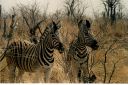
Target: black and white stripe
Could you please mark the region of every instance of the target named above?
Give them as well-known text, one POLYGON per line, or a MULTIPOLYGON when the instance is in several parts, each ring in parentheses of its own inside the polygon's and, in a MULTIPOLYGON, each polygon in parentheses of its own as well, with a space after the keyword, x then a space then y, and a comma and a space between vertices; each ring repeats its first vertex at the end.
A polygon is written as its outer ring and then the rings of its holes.
MULTIPOLYGON (((45 68, 43 69, 48 69, 45 76, 45 82, 48 82, 49 78, 49 72, 52 67, 54 60, 53 55, 54 49, 57 49, 61 54, 64 50, 64 48, 62 43, 61 43, 59 38, 57 34, 56 33, 57 29, 58 30, 57 24, 54 22, 53 22, 47 27, 46 28, 44 32, 40 38, 40 39, 39 43, 35 44, 31 43, 31 44, 27 42, 23 41, 15 41, 10 44, 7 49, 3 55, 0 60, 2 60, 4 56, 6 56, 9 63, 10 61, 14 68, 16 67, 18 67, 19 69, 19 70, 27 72, 31 72, 35 71, 42 66, 45 68)), ((15 81, 11 79, 10 81, 13 82, 15 81)), ((14 74, 16 73, 12 73, 10 74, 14 74)))
POLYGON ((67 56, 67 60, 70 66, 69 67, 71 68, 67 68, 72 70, 74 71, 73 74, 69 73, 71 81, 74 82, 78 82, 79 79, 79 82, 89 82, 89 76, 88 63, 89 55, 87 49, 86 45, 87 46, 88 46, 95 50, 98 48, 97 42, 92 36, 89 32, 90 24, 88 20, 81 20, 78 25, 79 27, 79 31, 77 39, 72 43, 71 44, 69 48, 69 50, 67 56), (73 78, 72 78, 71 77, 76 77, 75 78, 76 79, 72 80, 73 78))

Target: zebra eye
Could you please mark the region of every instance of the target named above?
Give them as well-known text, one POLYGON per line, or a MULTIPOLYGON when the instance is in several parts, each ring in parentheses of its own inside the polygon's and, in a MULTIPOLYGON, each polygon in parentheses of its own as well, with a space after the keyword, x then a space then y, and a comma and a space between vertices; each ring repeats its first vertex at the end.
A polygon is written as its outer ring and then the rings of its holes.
POLYGON ((56 36, 52 34, 52 37, 56 36))

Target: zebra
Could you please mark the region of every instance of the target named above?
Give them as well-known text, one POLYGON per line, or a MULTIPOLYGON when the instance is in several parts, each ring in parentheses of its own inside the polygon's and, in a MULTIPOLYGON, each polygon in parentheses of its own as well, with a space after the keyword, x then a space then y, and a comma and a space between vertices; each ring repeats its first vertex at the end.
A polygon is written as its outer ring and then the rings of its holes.
POLYGON ((92 82, 93 79, 93 82, 96 78, 97 77, 93 74, 90 78, 89 74, 88 63, 89 55, 87 50, 87 46, 92 48, 94 50, 98 49, 99 45, 98 47, 98 43, 89 32, 91 24, 90 23, 88 20, 80 20, 78 24, 79 31, 78 34, 77 38, 69 45, 69 49, 67 55, 66 62, 67 66, 67 70, 66 70, 69 76, 71 82, 84 82, 82 83, 92 82))
POLYGON ((9 44, 7 48, 3 54, 0 58, 0 61, 2 61, 6 55, 7 64, 8 62, 8 67, 10 72, 9 73, 9 78, 10 82, 15 82, 16 68, 17 67, 19 71, 18 74, 17 78, 16 78, 19 83, 21 79, 22 81, 22 76, 24 73, 25 72, 36 72, 40 67, 44 68, 44 80, 45 82, 49 82, 50 72, 51 74, 51 68, 53 67, 54 59, 53 55, 54 49, 56 49, 61 53, 63 53, 64 49, 64 47, 59 38, 57 31, 60 27, 59 24, 58 24, 53 21, 52 23, 48 25, 44 31, 44 32, 41 36, 39 42, 37 44, 31 43, 29 43, 25 41, 13 41, 13 42, 9 44))

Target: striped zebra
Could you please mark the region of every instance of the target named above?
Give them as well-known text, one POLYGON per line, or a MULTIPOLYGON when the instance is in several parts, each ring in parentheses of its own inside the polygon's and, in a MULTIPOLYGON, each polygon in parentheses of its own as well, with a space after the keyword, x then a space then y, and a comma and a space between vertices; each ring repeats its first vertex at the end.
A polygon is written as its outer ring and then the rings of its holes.
POLYGON ((95 50, 98 48, 97 42, 89 32, 90 28, 90 22, 87 20, 80 20, 80 22, 78 24, 79 30, 77 39, 70 44, 69 50, 67 54, 67 60, 66 58, 67 66, 67 71, 71 82, 85 82, 83 83, 91 82, 96 79, 96 76, 94 75, 93 74, 90 78, 89 74, 88 63, 89 55, 87 49, 86 45, 87 46, 88 46, 95 50))
POLYGON ((64 50, 64 48, 62 43, 61 43, 59 38, 57 34, 57 31, 60 27, 58 23, 52 22, 52 23, 48 25, 44 31, 45 32, 41 35, 40 40, 37 44, 29 43, 25 41, 15 41, 9 44, 9 45, 6 50, 0 58, 0 60, 1 62, 6 55, 6 57, 7 61, 9 70, 9 78, 10 82, 15 82, 16 71, 16 67, 17 67, 19 71, 16 79, 20 82, 21 79, 22 81, 22 76, 24 72, 33 72, 37 71, 40 67, 44 68, 44 80, 45 82, 49 82, 49 79, 54 60, 53 55, 54 49, 57 49, 61 54, 64 50))

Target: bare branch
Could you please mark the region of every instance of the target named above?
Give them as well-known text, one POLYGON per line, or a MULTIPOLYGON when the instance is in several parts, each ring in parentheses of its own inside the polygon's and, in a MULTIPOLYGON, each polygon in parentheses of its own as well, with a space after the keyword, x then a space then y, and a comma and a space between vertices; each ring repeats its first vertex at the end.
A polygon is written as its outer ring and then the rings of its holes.
MULTIPOLYGON (((27 27, 28 25, 29 31, 30 41, 36 43, 37 43, 38 40, 36 39, 38 39, 36 35, 36 30, 41 28, 39 26, 44 20, 45 22, 46 17, 45 19, 44 16, 42 17, 40 12, 38 4, 35 2, 35 3, 29 6, 26 6, 21 4, 21 6, 19 6, 20 11, 23 18, 26 23, 27 27)), ((41 31, 42 30, 39 30, 41 34, 42 34, 41 31)))
POLYGON ((126 57, 118 59, 116 62, 113 62, 113 66, 112 70, 108 83, 111 83, 112 78, 116 69, 116 65, 122 60, 126 58, 126 57))
POLYGON ((106 64, 107 60, 107 56, 108 52, 112 49, 113 45, 115 44, 117 40, 114 40, 113 42, 106 51, 104 57, 105 55, 103 64, 104 68, 104 78, 103 82, 105 83, 106 82, 107 72, 106 64))
POLYGON ((69 19, 72 19, 70 20, 76 23, 78 23, 78 22, 84 15, 85 9, 88 8, 81 4, 83 3, 79 1, 81 0, 66 0, 65 3, 65 5, 66 13, 69 19))

